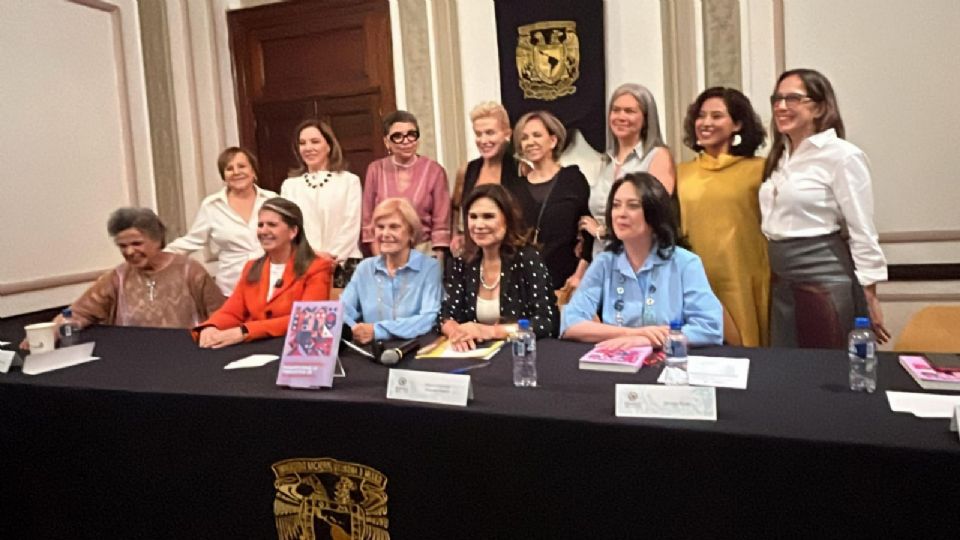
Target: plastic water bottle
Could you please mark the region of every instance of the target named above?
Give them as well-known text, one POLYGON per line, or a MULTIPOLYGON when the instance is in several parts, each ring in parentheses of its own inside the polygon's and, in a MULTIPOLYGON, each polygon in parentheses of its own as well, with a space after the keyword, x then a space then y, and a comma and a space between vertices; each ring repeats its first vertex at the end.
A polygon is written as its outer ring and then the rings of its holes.
POLYGON ((854 391, 865 391, 872 394, 876 389, 877 377, 876 337, 871 328, 870 318, 858 316, 855 320, 855 328, 850 332, 848 341, 849 377, 849 388, 854 391))
POLYGON ((670 326, 670 330, 663 348, 666 354, 664 379, 664 383, 668 385, 684 385, 688 384, 687 360, 688 352, 688 341, 686 336, 682 332, 682 321, 671 321, 670 326))
POLYGON ((61 314, 63 321, 59 328, 60 346, 65 347, 79 343, 80 335, 80 326, 74 318, 70 306, 62 310, 61 314))
POLYGON ((519 330, 512 336, 513 378, 514 385, 518 387, 537 387, 536 348, 536 337, 530 329, 530 325, 528 319, 520 319, 518 322, 519 330))

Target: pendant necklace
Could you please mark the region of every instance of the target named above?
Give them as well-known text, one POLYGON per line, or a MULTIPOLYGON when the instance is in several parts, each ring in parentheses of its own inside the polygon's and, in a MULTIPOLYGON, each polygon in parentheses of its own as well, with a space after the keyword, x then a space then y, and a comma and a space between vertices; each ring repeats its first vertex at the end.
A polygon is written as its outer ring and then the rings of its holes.
POLYGON ((332 177, 332 173, 328 171, 323 171, 323 177, 320 172, 306 172, 303 176, 306 184, 310 187, 314 189, 322 188, 326 183, 330 181, 332 177))

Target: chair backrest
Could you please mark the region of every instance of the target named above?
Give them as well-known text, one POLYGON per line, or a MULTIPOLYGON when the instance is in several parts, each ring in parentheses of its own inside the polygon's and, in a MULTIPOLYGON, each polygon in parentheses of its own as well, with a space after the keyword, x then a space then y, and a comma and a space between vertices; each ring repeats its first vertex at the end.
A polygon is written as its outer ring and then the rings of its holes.
POLYGON ((942 306, 928 306, 923 308, 911 317, 903 331, 897 339, 893 349, 897 351, 928 352, 960 352, 960 305, 944 305, 942 306))

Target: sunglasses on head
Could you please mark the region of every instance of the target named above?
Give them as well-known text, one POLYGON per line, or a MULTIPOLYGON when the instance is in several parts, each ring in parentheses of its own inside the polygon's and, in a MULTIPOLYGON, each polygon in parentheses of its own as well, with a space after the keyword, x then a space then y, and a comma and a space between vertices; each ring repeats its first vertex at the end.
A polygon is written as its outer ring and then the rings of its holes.
POLYGON ((392 142, 396 144, 400 144, 406 142, 414 142, 418 140, 420 135, 419 130, 411 130, 404 133, 400 132, 396 132, 389 134, 388 139, 392 142))

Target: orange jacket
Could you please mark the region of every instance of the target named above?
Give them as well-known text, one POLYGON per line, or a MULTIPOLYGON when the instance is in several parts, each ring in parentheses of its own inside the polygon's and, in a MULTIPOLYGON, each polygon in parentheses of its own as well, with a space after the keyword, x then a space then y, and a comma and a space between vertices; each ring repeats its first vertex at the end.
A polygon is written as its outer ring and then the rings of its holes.
POLYGON ((268 301, 266 297, 269 286, 269 266, 265 264, 258 283, 248 283, 246 277, 254 261, 248 261, 244 267, 236 287, 232 294, 218 311, 193 331, 195 341, 199 336, 199 331, 208 326, 214 326, 221 330, 245 325, 248 331, 246 341, 270 337, 285 336, 293 304, 297 301, 319 301, 328 299, 332 280, 334 261, 319 255, 312 263, 305 274, 295 280, 293 268, 293 255, 286 264, 282 279, 284 284, 274 291, 273 297, 268 301))

